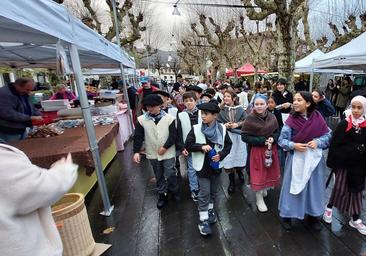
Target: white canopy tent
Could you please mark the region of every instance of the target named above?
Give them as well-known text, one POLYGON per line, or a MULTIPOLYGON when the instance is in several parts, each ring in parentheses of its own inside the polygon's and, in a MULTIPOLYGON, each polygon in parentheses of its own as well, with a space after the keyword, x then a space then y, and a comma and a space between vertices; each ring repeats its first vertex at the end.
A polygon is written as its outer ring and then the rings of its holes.
POLYGON ((72 67, 75 77, 84 119, 85 121, 89 142, 95 165, 98 183, 102 196, 104 208, 104 215, 109 216, 113 208, 110 203, 105 181, 97 143, 91 117, 90 108, 87 100, 81 68, 80 58, 91 65, 93 62, 89 57, 95 58, 94 61, 104 67, 112 66, 121 67, 125 66, 135 68, 133 60, 117 46, 111 43, 76 19, 62 6, 50 0, 2 0, 2 5, 0 9, 0 42, 14 43, 19 45, 1 44, 0 51, 0 62, 3 65, 12 65, 12 57, 14 66, 41 65, 55 65, 56 61, 56 50, 55 45, 60 39, 67 50, 71 61, 72 67), (52 60, 53 54, 54 62, 52 60))
POLYGON ((295 72, 298 73, 339 73, 350 74, 361 73, 363 72, 359 70, 343 69, 333 69, 327 68, 323 69, 319 68, 315 68, 315 66, 313 66, 313 62, 317 59, 321 58, 326 54, 321 51, 322 50, 317 49, 305 57, 299 60, 295 63, 295 72))
POLYGON ((302 59, 296 62, 295 65, 295 72, 300 73, 310 73, 310 91, 312 90, 313 84, 313 79, 314 73, 335 73, 350 74, 363 73, 363 71, 358 69, 354 70, 350 69, 349 68, 355 68, 353 67, 347 67, 348 69, 345 69, 346 67, 338 68, 332 67, 320 68, 316 68, 315 62, 316 60, 324 58, 327 54, 323 53, 321 50, 317 49, 302 59))
POLYGON ((313 72, 313 68, 312 65, 313 59, 319 58, 320 57, 324 55, 324 54, 321 50, 317 49, 305 57, 295 62, 295 72, 300 73, 309 73, 313 72))
POLYGON ((350 41, 350 42, 314 60, 314 68, 319 69, 345 69, 356 70, 366 72, 366 31, 364 33, 350 41))
POLYGON ((86 50, 91 51, 93 55, 98 55, 106 60, 113 60, 116 68, 120 62, 127 67, 136 67, 133 59, 116 45, 110 42, 103 37, 92 30, 70 14, 65 7, 50 0, 19 0, 15 1, 9 0, 2 0, 2 6, 0 9, 0 42, 18 42, 25 44, 32 44, 36 46, 49 45, 55 45, 59 39, 65 42, 71 43, 77 46, 79 50, 86 50), (20 42, 19 38, 23 40, 20 42))
MULTIPOLYGON (((10 43, 0 43, 0 66, 4 67, 17 68, 45 68, 56 69, 56 45, 49 45, 45 46, 36 44, 10 43)), ((82 67, 84 68, 113 67, 118 67, 120 63, 100 54, 78 48, 79 50, 79 55, 82 67)), ((65 49, 69 64, 71 60, 69 52, 67 48, 65 49)))

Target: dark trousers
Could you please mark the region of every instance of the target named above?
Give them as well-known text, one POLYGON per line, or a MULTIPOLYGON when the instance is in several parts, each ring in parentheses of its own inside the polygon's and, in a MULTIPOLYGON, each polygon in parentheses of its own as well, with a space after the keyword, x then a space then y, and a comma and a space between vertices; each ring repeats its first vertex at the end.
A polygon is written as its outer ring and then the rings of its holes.
POLYGON ((169 191, 173 193, 178 193, 179 186, 178 188, 177 171, 175 165, 175 157, 173 158, 159 161, 156 159, 150 159, 150 162, 152 166, 155 175, 158 192, 160 194, 166 193, 169 191))

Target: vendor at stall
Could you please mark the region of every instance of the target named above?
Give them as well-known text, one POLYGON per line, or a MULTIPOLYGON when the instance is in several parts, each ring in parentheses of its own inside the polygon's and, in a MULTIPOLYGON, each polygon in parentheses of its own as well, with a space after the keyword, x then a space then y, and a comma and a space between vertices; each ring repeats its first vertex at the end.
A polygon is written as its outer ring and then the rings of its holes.
POLYGON ((32 104, 30 95, 34 87, 34 81, 29 78, 18 78, 15 82, 0 88, 0 139, 6 142, 20 140, 25 138, 25 132, 27 127, 31 127, 33 122, 42 121, 42 118, 39 113, 32 104))
POLYGON ((69 99, 67 100, 72 101, 78 98, 70 91, 68 91, 66 86, 62 84, 58 84, 55 89, 56 93, 49 99, 52 100, 56 100, 69 99))

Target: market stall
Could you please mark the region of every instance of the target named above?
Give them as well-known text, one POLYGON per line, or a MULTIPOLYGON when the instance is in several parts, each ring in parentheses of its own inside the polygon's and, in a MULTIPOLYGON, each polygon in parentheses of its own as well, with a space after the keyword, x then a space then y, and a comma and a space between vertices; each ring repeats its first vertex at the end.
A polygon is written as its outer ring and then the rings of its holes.
MULTIPOLYGON (((45 168, 49 168, 53 163, 66 155, 70 152, 72 154, 74 162, 79 165, 79 169, 78 180, 70 192, 75 192, 87 194, 97 181, 94 163, 88 142, 88 138, 84 127, 78 127, 76 128, 65 129, 64 133, 57 136, 44 138, 32 138, 12 143, 11 144, 24 152, 29 157, 33 164, 45 168)), ((102 165, 104 169, 113 159, 116 153, 116 138, 119 128, 118 122, 114 124, 95 126, 96 137, 101 156, 102 165)))
MULTIPOLYGON (((13 1, 9 0, 4 0, 0 9, 0 41, 1 45, 0 54, 0 61, 2 65, 19 68, 37 66, 42 67, 55 68, 62 64, 70 69, 75 79, 81 107, 81 113, 85 123, 86 134, 79 130, 88 140, 91 159, 93 159, 95 171, 102 196, 104 208, 103 215, 110 215, 113 208, 110 204, 107 190, 103 174, 103 165, 100 155, 103 151, 99 149, 98 137, 96 133, 98 129, 93 126, 93 120, 85 90, 81 67, 109 67, 122 68, 126 67, 135 68, 134 59, 128 56, 120 47, 108 41, 70 14, 65 7, 49 0, 30 1, 26 0, 13 1)), ((38 144, 33 146, 33 151, 37 151, 41 148, 38 144)), ((108 147, 115 143, 113 139, 108 147)), ((44 143, 45 147, 48 148, 48 143, 44 143)), ((26 140, 18 143, 27 143, 26 140)), ((64 133, 67 134, 67 128, 64 133)), ((80 172, 82 177, 82 168, 80 172)))

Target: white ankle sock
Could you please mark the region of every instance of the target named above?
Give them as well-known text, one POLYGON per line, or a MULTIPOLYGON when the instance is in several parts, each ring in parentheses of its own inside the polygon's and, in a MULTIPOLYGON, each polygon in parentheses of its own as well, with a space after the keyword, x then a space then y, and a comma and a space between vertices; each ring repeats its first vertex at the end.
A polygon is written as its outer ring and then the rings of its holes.
POLYGON ((214 208, 214 204, 213 203, 209 203, 208 210, 209 208, 209 210, 214 208))
POLYGON ((201 211, 199 212, 200 220, 201 221, 208 220, 208 211, 201 211))

